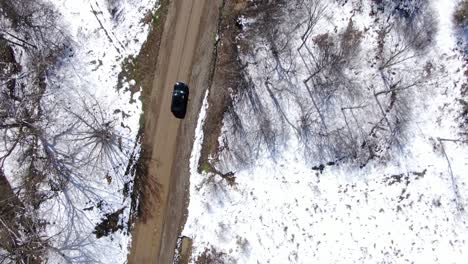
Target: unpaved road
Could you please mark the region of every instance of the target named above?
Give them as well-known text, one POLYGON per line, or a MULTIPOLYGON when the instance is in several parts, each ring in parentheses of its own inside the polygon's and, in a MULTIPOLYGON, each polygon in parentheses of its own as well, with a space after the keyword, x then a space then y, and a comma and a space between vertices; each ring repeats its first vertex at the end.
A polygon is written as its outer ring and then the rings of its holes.
POLYGON ((128 260, 129 264, 164 263, 172 263, 175 245, 186 211, 189 181, 189 160, 193 139, 196 121, 204 93, 209 85, 210 66, 212 63, 215 31, 217 23, 220 0, 175 0, 170 2, 161 42, 158 58, 157 69, 150 99, 151 105, 149 110, 146 114, 145 141, 152 149, 152 157, 148 169, 149 177, 158 182, 161 186, 159 195, 146 195, 153 200, 150 208, 144 208, 149 216, 136 222, 133 232, 132 246, 128 260), (190 88, 190 99, 187 116, 183 121, 174 118, 170 111, 172 87, 176 81, 186 82, 190 88))

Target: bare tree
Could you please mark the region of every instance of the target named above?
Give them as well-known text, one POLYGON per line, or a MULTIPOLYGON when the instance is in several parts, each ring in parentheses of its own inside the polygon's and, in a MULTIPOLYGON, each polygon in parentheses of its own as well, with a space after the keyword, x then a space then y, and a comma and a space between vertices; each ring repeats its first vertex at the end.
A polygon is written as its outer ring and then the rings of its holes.
POLYGON ((85 210, 77 205, 85 201, 99 208, 103 196, 110 195, 101 182, 118 182, 120 186, 129 181, 126 175, 129 160, 133 149, 132 140, 119 129, 120 124, 92 96, 82 93, 74 95, 71 89, 66 90, 67 96, 63 96, 64 90, 50 87, 51 73, 62 59, 72 55, 68 38, 56 24, 59 15, 51 6, 40 1, 2 1, 0 14, 3 18, 0 37, 0 170, 2 177, 6 165, 17 167, 15 175, 8 175, 16 181, 14 196, 22 204, 10 212, 14 215, 7 218, 1 215, 0 232, 5 232, 6 242, 0 245, 8 256, 1 256, 15 261, 32 263, 48 252, 55 253, 67 263, 83 263, 96 262, 90 249, 86 248, 92 241, 92 235, 84 231, 95 224, 86 215, 85 210), (60 231, 55 234, 45 234, 46 225, 42 221, 38 210, 44 210, 44 204, 52 205, 49 218, 57 217, 57 227, 60 231), (22 66, 17 62, 20 52, 29 63, 22 66), (16 225, 11 225, 15 218, 24 215, 24 219, 16 225), (77 250, 82 253, 75 258, 77 250), (27 217, 26 211, 33 212, 27 217))
POLYGON ((256 158, 258 153, 266 152, 273 158, 292 136, 298 138, 305 157, 311 162, 323 164, 346 160, 364 167, 371 159, 387 159, 391 148, 401 148, 406 139, 406 126, 411 118, 411 98, 428 84, 429 76, 426 66, 406 68, 418 60, 432 42, 432 37, 436 29, 427 1, 415 1, 410 5, 405 5, 401 2, 384 4, 375 22, 380 29, 375 39, 376 47, 369 48, 360 45, 365 35, 369 39, 368 29, 358 28, 351 17, 345 27, 326 31, 316 25, 324 23, 331 14, 328 7, 332 4, 317 0, 305 0, 288 3, 280 2, 280 7, 288 12, 283 13, 266 4, 267 17, 261 12, 251 26, 252 30, 243 33, 247 39, 241 43, 244 51, 239 57, 244 66, 242 71, 245 83, 234 99, 234 107, 229 110, 226 120, 227 126, 235 128, 236 133, 223 138, 223 151, 229 154, 233 160, 243 161, 256 158), (365 81, 356 75, 366 73, 365 81), (365 57, 365 53, 373 53, 377 56, 365 57), (360 52, 365 47, 367 52, 360 52))

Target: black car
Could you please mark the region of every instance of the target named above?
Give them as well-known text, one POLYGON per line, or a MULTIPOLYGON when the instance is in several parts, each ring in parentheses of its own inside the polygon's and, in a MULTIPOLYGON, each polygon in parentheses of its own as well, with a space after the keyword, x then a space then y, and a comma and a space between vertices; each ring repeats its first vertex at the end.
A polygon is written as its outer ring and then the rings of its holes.
POLYGON ((172 98, 171 111, 177 119, 178 118, 182 119, 185 117, 186 113, 188 100, 189 92, 189 88, 186 84, 181 82, 177 82, 174 86, 174 88, 172 98))

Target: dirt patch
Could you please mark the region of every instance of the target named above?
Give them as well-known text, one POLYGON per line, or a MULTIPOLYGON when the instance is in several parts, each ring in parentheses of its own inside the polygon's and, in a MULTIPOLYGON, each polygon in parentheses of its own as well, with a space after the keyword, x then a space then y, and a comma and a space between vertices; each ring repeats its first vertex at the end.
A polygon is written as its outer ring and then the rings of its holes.
MULTIPOLYGON (((2 62, 0 65, 0 81, 5 84, 11 97, 13 93, 15 88, 16 82, 15 78, 9 78, 17 73, 21 71, 21 65, 16 62, 13 50, 6 40, 0 35, 0 61, 2 62)), ((1 113, 3 109, 1 101, 0 103, 0 117, 2 117, 1 113)))
POLYGON ((186 237, 182 238, 181 260, 180 264, 188 264, 189 262, 192 250, 192 240, 189 238, 186 237))
POLYGON ((20 21, 20 16, 17 11, 15 7, 11 2, 12 1, 6 1, 2 0, 1 2, 0 0, 0 8, 2 12, 2 16, 3 15, 11 21, 13 26, 16 27, 17 27, 20 21))
POLYGON ((192 246, 193 242, 191 238, 187 237, 180 237, 177 242, 176 252, 175 255, 173 263, 176 264, 187 264, 189 263, 192 252, 192 246))
POLYGON ((38 235, 44 224, 33 221, 27 213, 24 205, 19 199, 11 187, 8 181, 0 169, 0 248, 5 250, 8 253, 2 253, 0 256, 0 262, 3 263, 3 259, 5 259, 7 263, 20 263, 25 260, 29 263, 43 263, 42 257, 48 244, 38 235), (27 242, 21 240, 22 234, 26 234, 28 238, 27 242))
POLYGON ((130 56, 123 61, 122 70, 118 77, 118 83, 117 87, 120 88, 125 80, 135 80, 135 85, 131 86, 130 89, 133 93, 139 91, 139 87, 142 87, 142 99, 144 111, 146 103, 149 103, 147 99, 150 96, 154 77, 151 73, 156 72, 156 67, 164 24, 166 19, 169 0, 161 0, 159 8, 148 13, 143 20, 143 22, 152 25, 148 36, 139 53, 136 57, 130 56))
POLYGON ((468 23, 468 1, 466 0, 459 3, 453 16, 455 24, 460 27, 465 27, 468 23))
MULTIPOLYGON (((24 259, 28 259, 28 263, 41 263, 44 250, 47 244, 39 235, 40 231, 42 230, 43 224, 38 221, 33 221, 32 216, 26 210, 27 206, 19 199, 19 194, 17 190, 13 190, 3 172, 3 168, 0 166, 0 248, 6 250, 0 256, 0 262, 3 263, 3 259, 9 260, 13 263, 18 263, 24 259), (21 241, 25 234, 28 237, 28 241, 21 241)), ((16 81, 12 76, 21 71, 21 66, 16 61, 13 50, 4 38, 0 36, 0 75, 0 81, 7 87, 4 91, 8 96, 13 97, 15 91, 16 81)), ((39 177, 28 177, 23 187, 26 191, 24 192, 22 197, 24 202, 32 206, 36 209, 44 198, 36 189, 40 176, 34 171, 29 171, 29 175, 39 177)), ((0 119, 5 119, 8 115, 8 107, 5 101, 0 101, 0 119)))
POLYGON ((142 208, 150 208, 154 199, 146 199, 146 194, 152 193, 155 194, 159 193, 161 186, 148 175, 148 168, 152 155, 152 149, 150 141, 143 132, 146 124, 145 119, 145 113, 149 112, 150 97, 153 86, 154 75, 153 74, 156 70, 157 62, 161 43, 161 39, 167 14, 167 9, 169 4, 169 0, 160 0, 160 7, 156 10, 149 13, 145 16, 144 22, 152 24, 147 40, 143 45, 139 53, 135 58, 130 57, 125 60, 123 66, 123 70, 119 75, 118 87, 122 87, 123 80, 135 80, 135 85, 129 89, 133 92, 137 91, 140 86, 142 90, 142 95, 139 99, 142 101, 143 113, 140 117, 140 129, 138 139, 142 146, 138 161, 134 165, 129 168, 128 173, 132 173, 135 175, 133 192, 131 193, 132 199, 128 226, 130 227, 137 217, 144 220, 151 215, 151 211, 145 210, 142 208))
POLYGON ((0 226, 0 247, 8 250, 10 247, 12 237, 8 229, 18 229, 16 218, 22 213, 17 209, 22 207, 22 203, 20 202, 18 198, 13 191, 9 183, 6 178, 0 170, 0 216, 3 222, 0 226))
MULTIPOLYGON (((249 38, 249 34, 264 34, 273 27, 275 21, 271 16, 281 10, 281 5, 285 1, 278 1, 274 2, 268 1, 225 0, 218 26, 218 40, 216 62, 213 71, 213 79, 208 100, 210 110, 207 113, 207 117, 204 126, 204 136, 200 159, 198 165, 198 171, 201 172, 208 165, 212 167, 218 160, 218 154, 221 150, 218 140, 220 136, 224 117, 228 115, 231 120, 240 120, 234 108, 234 101, 236 97, 242 97, 245 93, 253 84, 245 72, 246 65, 244 65, 240 59, 241 51, 244 52, 252 48, 250 43, 245 40, 249 38), (256 20, 260 18, 263 22, 248 31, 244 28, 242 20, 251 18, 256 20), (240 35, 244 35, 245 39, 239 37, 240 35)), ((233 122, 240 126, 240 124, 233 122)))
POLYGON ((124 228, 124 226, 121 220, 121 215, 122 215, 125 208, 122 208, 113 213, 105 214, 104 218, 101 219, 101 223, 100 223, 95 227, 95 231, 93 231, 93 235, 94 233, 98 239, 104 236, 108 236, 108 235, 124 228))
POLYGON ((208 248, 196 259, 195 263, 200 264, 218 264, 231 263, 235 263, 235 261, 229 257, 227 253, 216 251, 213 247, 209 249, 208 248))
POLYGON ((214 157, 216 160, 219 147, 218 139, 220 135, 224 114, 233 107, 231 93, 235 93, 239 86, 242 85, 242 66, 238 58, 239 53, 237 36, 242 32, 242 27, 238 21, 239 18, 252 3, 245 0, 225 0, 222 9, 221 16, 218 22, 218 30, 217 35, 219 38, 216 47, 216 59, 212 72, 212 84, 210 90, 208 101, 210 109, 207 113, 207 117, 203 129, 206 132, 203 141, 200 161, 199 159, 198 170, 201 171, 203 166, 207 166, 209 163, 208 157, 214 157))

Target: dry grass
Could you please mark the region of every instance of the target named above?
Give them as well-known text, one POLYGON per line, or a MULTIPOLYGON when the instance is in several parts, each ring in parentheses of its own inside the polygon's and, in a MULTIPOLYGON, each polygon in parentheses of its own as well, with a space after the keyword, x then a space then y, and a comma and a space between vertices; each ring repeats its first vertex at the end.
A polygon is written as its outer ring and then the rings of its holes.
POLYGON ((459 27, 463 27, 467 25, 468 23, 468 1, 466 0, 461 2, 460 2, 454 14, 453 18, 455 22, 459 27))

